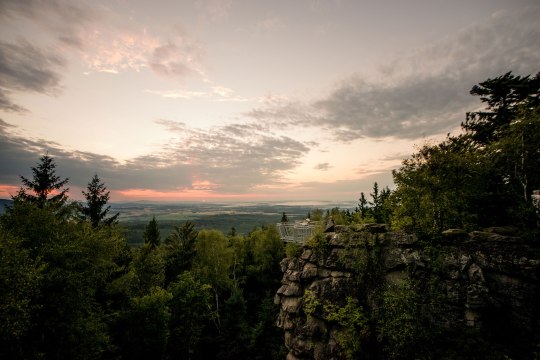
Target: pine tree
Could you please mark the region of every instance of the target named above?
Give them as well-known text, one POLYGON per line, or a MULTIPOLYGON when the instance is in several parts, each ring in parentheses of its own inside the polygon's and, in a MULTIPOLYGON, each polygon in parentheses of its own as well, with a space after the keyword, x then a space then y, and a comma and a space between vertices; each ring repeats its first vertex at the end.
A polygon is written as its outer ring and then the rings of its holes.
POLYGON ((53 159, 47 154, 40 158, 37 167, 31 167, 33 175, 31 180, 21 176, 20 177, 24 186, 14 198, 16 200, 28 201, 36 204, 41 208, 51 204, 62 206, 66 201, 68 188, 63 188, 68 182, 68 178, 62 180, 58 175, 57 177, 55 170, 56 166, 53 159), (58 193, 50 197, 48 196, 57 190, 58 193))
POLYGON ((103 224, 110 225, 116 222, 119 215, 118 213, 108 218, 106 218, 111 206, 106 206, 110 197, 110 193, 105 186, 100 180, 96 173, 89 184, 88 182, 87 191, 81 191, 87 200, 86 206, 83 206, 81 210, 82 214, 81 218, 86 221, 90 221, 93 227, 95 228, 103 224))

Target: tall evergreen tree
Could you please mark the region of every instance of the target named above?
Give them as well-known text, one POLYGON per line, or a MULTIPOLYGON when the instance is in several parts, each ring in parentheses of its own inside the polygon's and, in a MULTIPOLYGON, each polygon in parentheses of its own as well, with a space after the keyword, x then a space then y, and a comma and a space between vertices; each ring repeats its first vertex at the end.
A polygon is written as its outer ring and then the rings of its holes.
POLYGON ((165 239, 164 248, 165 271, 166 273, 167 282, 171 282, 180 274, 185 271, 191 270, 192 265, 195 254, 195 245, 198 233, 193 222, 187 221, 180 227, 175 225, 173 232, 165 239))
POLYGON ((18 200, 26 201, 37 204, 38 207, 42 208, 49 204, 62 205, 66 202, 67 198, 66 194, 69 189, 64 187, 68 182, 68 178, 62 179, 56 175, 56 165, 53 158, 46 154, 40 158, 40 161, 37 166, 31 168, 33 174, 32 179, 28 179, 24 176, 20 176, 24 187, 21 188, 19 192, 13 199, 18 200), (58 190, 58 193, 50 197, 48 196, 58 190))
POLYGON ((147 224, 144 234, 144 243, 151 249, 153 249, 159 246, 161 241, 160 232, 157 222, 154 215, 151 221, 147 224))
POLYGON ((366 216, 368 212, 369 209, 367 205, 368 205, 367 198, 366 200, 365 195, 362 191, 361 193, 361 197, 360 195, 358 207, 357 209, 360 214, 360 218, 363 220, 366 216))
POLYGON ((108 218, 106 218, 111 206, 106 206, 110 197, 110 193, 105 186, 100 180, 96 173, 89 184, 88 182, 87 191, 82 190, 82 192, 86 199, 86 206, 83 206, 81 210, 82 219, 90 222, 94 228, 95 228, 102 224, 110 225, 116 222, 119 215, 118 213, 108 218))

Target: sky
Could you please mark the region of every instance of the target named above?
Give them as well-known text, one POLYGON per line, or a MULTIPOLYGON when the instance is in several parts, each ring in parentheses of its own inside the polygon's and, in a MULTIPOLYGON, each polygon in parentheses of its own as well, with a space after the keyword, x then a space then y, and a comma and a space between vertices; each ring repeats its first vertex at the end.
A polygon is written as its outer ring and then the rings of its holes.
POLYGON ((540 72, 540 1, 536 0, 333 0, 210 0, 108 1, 46 0, 0 0, 0 198, 8 198, 21 187, 20 176, 32 177, 31 168, 47 153, 55 159, 58 175, 69 179, 70 197, 77 200, 96 172, 111 192, 111 201, 151 200, 156 201, 356 201, 362 191, 368 195, 374 182, 393 188, 391 171, 424 144, 440 142, 448 133, 456 133, 467 112, 482 108, 481 100, 468 94, 473 85, 511 71, 518 76, 540 72))

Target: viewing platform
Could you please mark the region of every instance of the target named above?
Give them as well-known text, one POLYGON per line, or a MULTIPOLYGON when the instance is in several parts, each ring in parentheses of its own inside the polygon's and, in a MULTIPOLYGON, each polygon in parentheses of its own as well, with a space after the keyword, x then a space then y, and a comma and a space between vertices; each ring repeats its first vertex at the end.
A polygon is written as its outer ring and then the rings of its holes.
POLYGON ((294 223, 288 222, 281 222, 276 224, 278 230, 282 241, 288 243, 294 243, 303 244, 305 240, 309 238, 312 234, 314 230, 320 223, 308 219, 300 221, 295 221, 294 223))

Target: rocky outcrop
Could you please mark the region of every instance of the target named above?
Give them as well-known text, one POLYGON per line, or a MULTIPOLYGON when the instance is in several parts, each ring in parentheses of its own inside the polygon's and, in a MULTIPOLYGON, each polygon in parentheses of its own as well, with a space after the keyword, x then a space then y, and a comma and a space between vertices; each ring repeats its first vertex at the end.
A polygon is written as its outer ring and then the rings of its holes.
POLYGON ((439 295, 437 306, 441 309, 437 323, 447 328, 469 328, 497 335, 503 331, 512 331, 512 336, 521 338, 522 343, 514 345, 525 347, 518 353, 529 351, 527 347, 540 341, 540 307, 539 294, 540 258, 538 248, 526 243, 519 238, 510 236, 508 229, 489 229, 485 232, 474 232, 469 234, 461 230, 448 230, 443 234, 442 245, 432 249, 421 246, 414 235, 386 231, 384 224, 346 227, 336 225, 335 232, 325 234, 326 238, 324 244, 305 245, 300 256, 285 259, 280 263, 283 274, 282 284, 275 296, 275 302, 281 306, 278 324, 285 332, 285 344, 289 352, 286 359, 340 359, 349 357, 338 334, 343 330, 343 323, 331 320, 322 306, 311 306, 315 304, 330 304, 343 308, 352 299, 368 313, 376 315, 382 292, 389 287, 402 285, 410 281, 429 282, 439 295))

